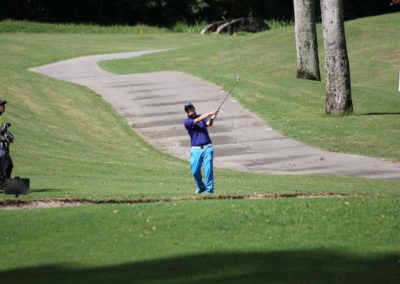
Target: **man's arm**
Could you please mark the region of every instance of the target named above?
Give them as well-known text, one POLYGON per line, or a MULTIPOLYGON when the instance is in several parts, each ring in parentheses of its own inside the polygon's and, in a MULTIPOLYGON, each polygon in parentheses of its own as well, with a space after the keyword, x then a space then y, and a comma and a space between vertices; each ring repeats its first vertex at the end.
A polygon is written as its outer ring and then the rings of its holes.
MULTIPOLYGON (((208 113, 202 115, 195 119, 194 122, 196 124, 204 120, 213 115, 217 115, 218 111, 219 110, 216 110, 212 111, 208 113)), ((212 126, 213 122, 213 120, 210 120, 206 122, 207 126, 212 126)))

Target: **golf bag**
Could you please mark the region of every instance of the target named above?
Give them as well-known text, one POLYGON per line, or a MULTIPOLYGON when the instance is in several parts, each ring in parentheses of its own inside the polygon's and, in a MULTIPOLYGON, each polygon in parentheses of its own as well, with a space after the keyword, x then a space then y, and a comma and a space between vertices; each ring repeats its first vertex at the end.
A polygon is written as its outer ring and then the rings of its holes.
POLYGON ((13 143, 14 137, 8 130, 8 128, 12 125, 9 123, 4 123, 0 130, 0 156, 1 160, 0 169, 0 185, 3 185, 6 179, 11 177, 11 175, 13 168, 13 163, 9 153, 10 151, 10 144, 13 143))

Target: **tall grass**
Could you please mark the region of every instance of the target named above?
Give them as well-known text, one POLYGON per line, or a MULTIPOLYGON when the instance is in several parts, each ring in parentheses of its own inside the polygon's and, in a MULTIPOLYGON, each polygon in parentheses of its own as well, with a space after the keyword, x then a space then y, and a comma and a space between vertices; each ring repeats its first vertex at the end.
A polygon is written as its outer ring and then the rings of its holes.
POLYGON ((41 23, 37 22, 25 21, 4 20, 0 22, 0 32, 4 33, 7 32, 15 32, 38 33, 76 33, 99 34, 129 33, 132 34, 143 34, 164 33, 170 31, 165 28, 156 27, 140 24, 134 26, 124 25, 101 26, 97 25, 89 24, 74 24, 52 23, 41 23))
POLYGON ((288 20, 274 19, 270 19, 272 20, 267 20, 266 22, 271 29, 277 29, 287 27, 294 26, 294 20, 288 20))
POLYGON ((171 30, 172 31, 178 33, 200 33, 208 24, 209 23, 203 21, 201 22, 197 22, 194 24, 193 25, 187 24, 183 22, 178 22, 170 28, 171 30))
MULTIPOLYGON (((138 24, 133 26, 127 25, 122 25, 102 26, 91 24, 74 24, 52 23, 45 23, 26 21, 2 20, 0 23, 0 33, 24 32, 27 33, 84 33, 88 34, 92 33, 97 34, 110 34, 117 33, 140 34, 173 33, 188 33, 199 34, 209 23, 203 21, 193 24, 189 24, 182 22, 178 22, 174 25, 168 28, 144 25, 146 24, 138 24)), ((293 25, 294 21, 276 20, 268 20, 266 22, 271 29, 275 29, 293 25)))
MULTIPOLYGON (((172 28, 170 28, 173 32, 182 33, 200 33, 206 26, 210 24, 204 21, 200 22, 197 22, 193 25, 188 24, 181 22, 176 23, 172 28)), ((293 20, 288 20, 272 19, 270 20, 266 20, 265 22, 269 27, 271 29, 277 29, 291 26, 295 25, 293 20)), ((243 32, 239 32, 236 34, 248 34, 244 32, 243 32)))

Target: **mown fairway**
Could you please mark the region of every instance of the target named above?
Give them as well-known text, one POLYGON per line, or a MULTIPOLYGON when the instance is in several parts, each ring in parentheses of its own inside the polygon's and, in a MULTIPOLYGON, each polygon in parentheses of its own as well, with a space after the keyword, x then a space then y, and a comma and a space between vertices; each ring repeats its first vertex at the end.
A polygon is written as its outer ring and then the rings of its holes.
MULTIPOLYGON (((31 73, 27 68, 81 55, 163 48, 181 49, 138 59, 104 63, 107 69, 120 72, 163 70, 181 70, 210 80, 229 88, 233 74, 240 73, 243 79, 235 95, 245 106, 259 114, 272 126, 290 136, 328 149, 400 160, 399 112, 400 97, 396 95, 400 45, 398 28, 400 21, 398 15, 387 15, 350 22, 347 27, 356 115, 344 118, 330 118, 323 115, 324 93, 323 83, 305 82, 294 79, 295 59, 292 27, 251 35, 213 37, 190 34, 144 33, 121 31, 117 33, 0 33, 0 97, 8 100, 6 119, 12 123, 11 130, 16 137, 12 150, 16 175, 32 178, 32 193, 20 199, 85 198, 94 200, 149 198, 191 195, 194 189, 187 163, 158 152, 139 138, 113 109, 94 93, 84 88, 31 73)), ((350 197, 325 199, 227 200, 187 201, 129 205, 101 205, 66 208, 7 211, 0 209, 0 279, 6 283, 221 283, 378 283, 397 283, 400 278, 400 222, 400 181, 316 176, 305 177, 260 175, 216 170, 216 194, 326 192, 358 194, 350 197)), ((1 195, 1 201, 15 198, 1 195)))
POLYGON ((385 198, 371 197, 328 200, 312 199, 306 200, 206 201, 113 206, 107 205, 57 209, 28 210, 12 212, 1 212, 2 228, 1 267, 0 276, 4 283, 97 283, 328 283, 397 283, 400 276, 399 269, 398 233, 399 201, 385 198))

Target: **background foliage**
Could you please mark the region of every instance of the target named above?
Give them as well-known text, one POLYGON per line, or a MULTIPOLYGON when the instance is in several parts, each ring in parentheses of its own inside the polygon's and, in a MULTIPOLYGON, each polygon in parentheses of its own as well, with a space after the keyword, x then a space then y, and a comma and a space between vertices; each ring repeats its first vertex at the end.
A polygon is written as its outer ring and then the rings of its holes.
MULTIPOLYGON (((254 16, 264 19, 280 19, 289 20, 293 19, 293 0, 252 0, 246 1, 234 0, 107 0, 3 0, 0 3, 0 19, 10 19, 46 22, 81 23, 89 23, 106 25, 123 24, 136 24, 141 23, 162 26, 170 26, 180 22, 191 24, 204 21, 210 22, 227 18, 254 16)), ((391 0, 344 0, 346 13, 345 18, 349 19, 391 12, 399 11, 399 6, 390 6, 391 0)), ((316 1, 317 10, 320 2, 316 1)))

